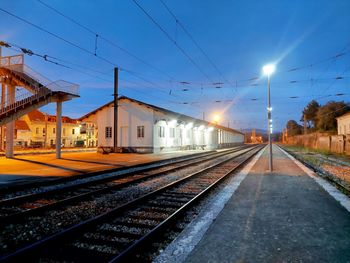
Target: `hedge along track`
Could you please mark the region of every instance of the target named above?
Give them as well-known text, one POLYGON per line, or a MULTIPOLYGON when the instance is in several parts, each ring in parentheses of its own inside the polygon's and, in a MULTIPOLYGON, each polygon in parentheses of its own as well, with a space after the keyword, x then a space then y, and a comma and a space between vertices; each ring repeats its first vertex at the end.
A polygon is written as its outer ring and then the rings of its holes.
POLYGON ((245 147, 239 147, 232 150, 192 158, 173 163, 150 169, 149 168, 140 171, 93 180, 86 182, 67 186, 47 191, 21 196, 6 200, 0 201, 0 223, 15 222, 23 219, 29 216, 33 216, 51 209, 56 209, 63 206, 88 199, 92 196, 106 193, 110 191, 119 189, 153 178, 169 174, 182 169, 212 161, 212 159, 230 154, 247 148, 245 147))
MULTIPOLYGON (((130 178, 126 177, 127 182, 121 179, 123 184, 112 186, 106 189, 92 193, 80 193, 84 196, 71 197, 74 199, 61 200, 58 204, 54 203, 45 205, 32 210, 5 218, 0 223, 2 226, 2 234, 0 237, 0 256, 13 251, 31 242, 35 242, 80 222, 87 220, 115 208, 142 195, 150 192, 162 186, 178 179, 190 173, 198 170, 215 162, 228 159, 232 155, 237 155, 239 151, 238 149, 231 151, 225 151, 226 155, 221 155, 216 158, 211 157, 210 161, 204 162, 201 158, 201 164, 197 166, 192 164, 185 169, 179 169, 172 173, 168 174, 164 173, 164 168, 162 173, 154 175, 154 171, 150 171, 146 179, 137 182, 133 181, 129 183, 130 178)), ((246 151, 250 149, 244 149, 240 151, 246 151)))
POLYGON ((130 261, 136 251, 144 249, 152 240, 199 200, 211 189, 257 153, 262 147, 252 148, 229 159, 213 165, 175 181, 152 192, 144 195, 96 217, 85 221, 19 250, 2 258, 1 261, 16 262, 63 262, 109 262, 130 261))

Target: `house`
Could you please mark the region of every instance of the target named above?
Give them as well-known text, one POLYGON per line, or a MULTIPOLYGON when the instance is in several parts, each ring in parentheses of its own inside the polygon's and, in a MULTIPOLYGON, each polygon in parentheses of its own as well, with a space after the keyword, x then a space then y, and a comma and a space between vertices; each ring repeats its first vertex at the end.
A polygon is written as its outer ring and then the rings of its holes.
MULTIPOLYGON (((168 151, 184 149, 213 149, 233 146, 244 142, 244 134, 235 130, 184 115, 127 97, 123 96, 118 99, 118 149, 123 151, 140 152, 153 152, 168 151)), ((87 123, 94 124, 95 134, 97 134, 98 147, 107 148, 113 148, 114 144, 114 134, 113 130, 114 118, 114 102, 112 101, 83 116, 79 120, 83 123, 87 123)))
POLYGON ((28 125, 25 121, 21 120, 17 120, 15 121, 14 140, 14 144, 15 148, 25 148, 29 146, 31 138, 31 133, 30 129, 28 125))
POLYGON ((348 112, 336 118, 337 120, 337 127, 338 135, 345 135, 350 134, 350 112, 348 112))
MULTIPOLYGON (((33 147, 52 147, 55 145, 56 135, 56 116, 47 114, 42 112, 38 110, 35 110, 25 115, 19 119, 27 124, 31 132, 29 141, 26 145, 33 147)), ((62 145, 65 147, 74 147, 80 141, 84 141, 83 137, 80 132, 79 122, 66 116, 62 116, 62 145)))

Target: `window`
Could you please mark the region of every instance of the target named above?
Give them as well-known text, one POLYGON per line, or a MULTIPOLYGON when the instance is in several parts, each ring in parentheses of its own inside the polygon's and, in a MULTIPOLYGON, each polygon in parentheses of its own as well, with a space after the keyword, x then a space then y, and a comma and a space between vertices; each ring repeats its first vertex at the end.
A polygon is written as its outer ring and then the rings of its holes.
POLYGON ((50 145, 53 146, 54 142, 54 140, 52 138, 50 141, 50 145))
POLYGON ((72 135, 76 134, 75 133, 75 129, 72 129, 72 135))
POLYGON ((144 126, 137 126, 137 138, 144 138, 144 126))
POLYGON ((63 128, 63 133, 64 137, 65 135, 66 131, 65 133, 65 128, 63 128))
POLYGON ((39 134, 39 128, 37 126, 36 130, 36 134, 39 134))
POLYGON ((44 135, 46 131, 44 127, 42 130, 42 131, 44 135))
POLYGON ((53 133, 54 135, 56 131, 54 127, 52 131, 53 131, 53 133))
POLYGON ((170 133, 169 137, 172 138, 176 137, 175 136, 175 128, 169 128, 169 133, 170 133))
POLYGON ((161 126, 159 126, 158 129, 158 136, 161 137, 165 137, 165 128, 161 126))
POLYGON ((106 127, 105 128, 105 138, 112 138, 112 127, 110 126, 106 127))

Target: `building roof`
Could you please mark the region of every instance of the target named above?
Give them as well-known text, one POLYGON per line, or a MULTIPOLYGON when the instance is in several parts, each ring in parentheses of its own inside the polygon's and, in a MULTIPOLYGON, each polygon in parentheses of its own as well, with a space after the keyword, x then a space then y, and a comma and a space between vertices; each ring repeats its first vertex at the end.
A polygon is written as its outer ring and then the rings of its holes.
POLYGON ((18 130, 25 130, 30 131, 30 129, 27 123, 25 122, 27 121, 21 120, 16 120, 15 123, 15 129, 18 130))
MULTIPOLYGON (((40 121, 45 122, 45 116, 47 116, 47 121, 50 122, 56 122, 56 117, 57 116, 53 115, 46 114, 38 110, 34 110, 28 113, 29 120, 31 121, 40 121)), ((66 116, 62 116, 62 123, 77 123, 78 120, 70 118, 71 117, 66 116)))
POLYGON ((28 113, 28 118, 29 116, 30 121, 45 121, 45 116, 41 111, 37 110, 34 110, 28 113))
POLYGON ((336 119, 339 119, 350 115, 350 111, 340 116, 336 117, 336 119))
MULTIPOLYGON (((162 112, 173 116, 179 119, 182 119, 189 122, 193 122, 208 125, 210 125, 219 129, 237 133, 244 135, 245 134, 241 132, 234 129, 212 123, 202 120, 198 119, 179 113, 163 108, 150 104, 134 99, 124 96, 122 96, 117 99, 120 100, 128 100, 135 103, 152 109, 156 111, 162 112)), ((79 118, 80 121, 83 121, 83 119, 87 118, 92 115, 96 114, 99 111, 114 104, 114 101, 111 101, 94 110, 79 118)))

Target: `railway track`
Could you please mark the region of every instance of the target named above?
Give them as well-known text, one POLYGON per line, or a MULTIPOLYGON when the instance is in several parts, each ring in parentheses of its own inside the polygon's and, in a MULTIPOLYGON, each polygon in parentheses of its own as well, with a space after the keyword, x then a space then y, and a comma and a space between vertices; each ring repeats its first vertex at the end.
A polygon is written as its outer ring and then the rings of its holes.
MULTIPOLYGON (((307 162, 301 158, 297 154, 290 150, 286 149, 287 148, 280 145, 277 145, 292 156, 306 166, 312 170, 319 176, 327 180, 345 194, 349 196, 350 196, 350 190, 349 186, 345 185, 345 183, 335 176, 331 174, 330 174, 319 167, 317 167, 307 162)), ((324 161, 328 163, 332 163, 333 162, 328 159, 323 157, 321 157, 324 161)))
POLYGON ((172 224, 185 212, 221 181, 242 165, 260 150, 261 146, 241 151, 230 158, 211 165, 172 182, 95 217, 79 223, 39 241, 31 244, 1 258, 0 261, 17 262, 124 262, 132 260, 136 251, 141 251, 155 238, 172 224))
POLYGON ((12 222, 24 219, 25 217, 36 215, 42 212, 48 211, 50 209, 55 209, 76 202, 85 200, 93 196, 104 194, 108 192, 118 190, 140 182, 175 172, 181 169, 189 168, 189 166, 193 167, 212 161, 212 159, 227 155, 247 148, 247 146, 242 147, 238 147, 232 150, 210 154, 179 161, 171 164, 161 165, 156 168, 149 168, 135 172, 128 173, 121 175, 117 175, 88 181, 76 184, 60 187, 46 191, 30 194, 28 194, 0 201, 0 223, 12 222))
MULTIPOLYGON (((169 159, 161 160, 129 166, 119 167, 107 170, 81 174, 72 176, 66 177, 57 178, 48 180, 36 182, 32 182, 1 188, 0 196, 0 200, 17 197, 15 196, 19 195, 23 195, 41 191, 48 189, 51 189, 60 185, 64 186, 81 182, 85 182, 89 180, 93 180, 97 178, 101 178, 106 177, 110 175, 121 175, 138 171, 143 171, 176 163, 180 163, 184 161, 207 156, 217 153, 217 151, 208 151, 208 152, 192 154, 188 156, 181 156, 169 159)), ((239 148, 243 146, 238 146, 233 148, 239 148)))

